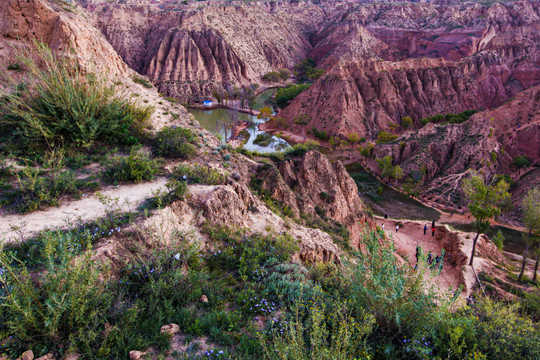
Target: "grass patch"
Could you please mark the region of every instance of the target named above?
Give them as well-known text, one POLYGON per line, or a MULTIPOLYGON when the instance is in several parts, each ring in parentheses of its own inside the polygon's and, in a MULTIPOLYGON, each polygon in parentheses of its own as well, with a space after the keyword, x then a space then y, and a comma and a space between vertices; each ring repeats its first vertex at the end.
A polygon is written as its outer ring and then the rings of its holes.
POLYGON ((128 101, 126 97, 117 94, 114 85, 109 85, 104 77, 82 70, 74 59, 54 55, 50 49, 44 45, 35 43, 31 53, 26 53, 21 60, 24 64, 33 80, 31 84, 22 86, 14 84, 9 84, 13 91, 7 94, 4 92, 0 114, 0 132, 11 146, 28 154, 34 151, 41 153, 46 149, 69 148, 88 149, 100 144, 113 146, 120 145, 132 145, 139 142, 137 135, 148 119, 153 110, 149 108, 140 108, 128 101))
POLYGON ((198 184, 217 185, 224 184, 226 180, 226 177, 218 171, 207 166, 195 164, 194 165, 186 164, 181 164, 174 169, 173 174, 173 178, 181 181, 185 181, 192 184, 198 184))
POLYGON ((64 169, 63 162, 63 155, 59 152, 53 152, 45 163, 42 170, 36 166, 25 166, 22 170, 15 172, 17 187, 5 191, 0 198, 0 202, 1 206, 11 211, 21 213, 28 213, 51 206, 58 206, 62 200, 67 197, 72 197, 79 198, 84 191, 92 192, 100 188, 100 183, 91 179, 79 180, 74 171, 64 169))
POLYGON ((194 145, 196 142, 196 136, 191 130, 183 128, 164 128, 158 132, 153 142, 153 153, 158 156, 162 156, 170 158, 174 158, 187 159, 193 156, 197 152, 194 145))
POLYGON ((132 80, 136 83, 141 85, 146 88, 153 88, 153 86, 151 82, 147 79, 143 77, 136 75, 135 74, 132 78, 132 80))
POLYGON ((147 153, 134 148, 128 156, 117 156, 113 158, 104 173, 105 180, 111 183, 126 182, 134 182, 136 183, 153 180, 155 175, 159 172, 159 162, 154 159, 150 159, 147 153))

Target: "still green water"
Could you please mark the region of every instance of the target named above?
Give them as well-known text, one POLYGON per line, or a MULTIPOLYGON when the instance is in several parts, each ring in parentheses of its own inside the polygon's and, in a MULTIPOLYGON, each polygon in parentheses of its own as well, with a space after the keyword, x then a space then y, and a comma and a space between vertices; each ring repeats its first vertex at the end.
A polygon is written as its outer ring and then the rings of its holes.
MULTIPOLYGON (((247 129, 249 136, 247 143, 242 147, 248 150, 265 153, 282 151, 290 146, 286 141, 275 136, 271 138, 267 145, 261 146, 253 143, 257 136, 261 134, 266 134, 265 132, 258 129, 258 125, 259 125, 265 122, 259 119, 255 116, 244 113, 238 113, 236 118, 240 121, 249 121, 253 123, 247 129)), ((230 136, 230 130, 226 129, 219 125, 220 119, 227 118, 229 109, 218 108, 210 110, 188 109, 188 110, 200 124, 205 129, 216 134, 220 134, 223 139, 228 139, 230 136)))

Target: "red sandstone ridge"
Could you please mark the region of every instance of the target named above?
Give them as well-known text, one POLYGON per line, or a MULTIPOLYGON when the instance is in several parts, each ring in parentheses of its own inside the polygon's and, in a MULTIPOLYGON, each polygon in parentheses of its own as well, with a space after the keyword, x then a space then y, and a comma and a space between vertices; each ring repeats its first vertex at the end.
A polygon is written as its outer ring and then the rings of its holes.
POLYGON ((323 218, 335 221, 343 225, 349 230, 351 246, 358 247, 358 241, 361 230, 367 226, 374 227, 373 220, 365 214, 366 208, 358 194, 358 189, 354 181, 349 175, 341 162, 330 163, 327 157, 316 151, 311 151, 299 159, 284 161, 277 167, 270 167, 262 166, 257 171, 257 178, 263 179, 261 187, 270 193, 272 198, 287 206, 297 218, 302 214, 311 216, 315 218, 323 218))
MULTIPOLYGON (((389 155, 393 157, 395 164, 399 164, 406 174, 415 171, 425 170, 424 191, 429 200, 448 205, 464 205, 461 189, 461 180, 467 176, 470 169, 480 170, 488 179, 498 174, 510 174, 513 179, 517 181, 517 188, 514 192, 515 202, 519 203, 526 190, 539 184, 538 177, 529 177, 529 173, 538 175, 538 171, 533 168, 518 171, 510 165, 517 155, 524 155, 537 166, 540 164, 540 85, 516 94, 513 99, 496 109, 477 113, 463 124, 428 124, 421 129, 408 132, 393 142, 385 144, 378 144, 374 150, 374 157, 379 158, 389 155), (520 180, 524 177, 526 181, 520 180)), ((372 166, 376 168, 374 161, 370 160, 372 166)))

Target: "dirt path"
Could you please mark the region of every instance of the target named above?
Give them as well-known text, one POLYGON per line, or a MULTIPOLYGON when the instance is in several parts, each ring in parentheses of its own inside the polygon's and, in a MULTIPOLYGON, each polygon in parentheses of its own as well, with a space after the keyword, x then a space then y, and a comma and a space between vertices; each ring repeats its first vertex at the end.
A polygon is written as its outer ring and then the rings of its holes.
MULTIPOLYGON (((17 241, 21 240, 21 236, 20 232, 12 230, 12 226, 16 226, 21 227, 24 231, 24 238, 28 238, 40 231, 49 228, 66 226, 70 221, 74 221, 80 219, 84 221, 90 221, 104 216, 107 208, 95 194, 78 200, 67 202, 57 207, 49 208, 45 210, 22 215, 18 214, 0 215, 0 240, 9 241, 17 241)), ((153 192, 160 188, 163 188, 168 179, 164 178, 159 178, 152 182, 115 187, 111 187, 101 191, 101 194, 115 200, 114 210, 119 208, 122 212, 133 211, 147 199, 151 197, 153 192)))
MULTIPOLYGON (((416 246, 420 245, 426 254, 431 251, 433 257, 441 254, 441 246, 436 238, 431 236, 430 223, 423 221, 411 221, 387 219, 376 217, 376 222, 378 226, 384 225, 384 230, 387 236, 392 236, 399 254, 405 256, 411 266, 414 267, 416 263, 416 246), (428 225, 428 230, 425 236, 423 230, 424 225, 428 225), (400 224, 398 231, 396 233, 396 224, 400 224)), ((437 278, 439 285, 442 289, 448 289, 451 287, 456 290, 461 284, 459 279, 461 278, 460 273, 461 269, 455 266, 450 265, 448 261, 448 253, 444 258, 444 266, 442 272, 437 278)))

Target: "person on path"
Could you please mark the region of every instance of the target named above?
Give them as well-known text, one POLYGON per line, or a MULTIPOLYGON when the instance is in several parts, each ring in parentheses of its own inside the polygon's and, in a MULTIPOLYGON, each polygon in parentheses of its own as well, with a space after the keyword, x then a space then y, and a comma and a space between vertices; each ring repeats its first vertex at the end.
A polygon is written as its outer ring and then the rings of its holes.
POLYGON ((431 230, 432 230, 432 238, 434 235, 435 231, 435 227, 433 226, 431 230))
POLYGON ((426 235, 427 229, 427 225, 425 225, 423 231, 424 229, 424 235, 426 235))
POLYGON ((435 220, 432 220, 432 228, 436 227, 435 226, 435 220))
POLYGON ((384 232, 384 224, 385 226, 384 222, 381 227, 384 232))
POLYGON ((397 233, 399 229, 399 225, 396 225, 396 231, 397 233))
POLYGON ((432 257, 431 251, 430 251, 427 258, 428 263, 431 263, 432 257))
POLYGON ((420 247, 417 243, 416 250, 416 260, 418 264, 418 260, 420 255, 420 247))

